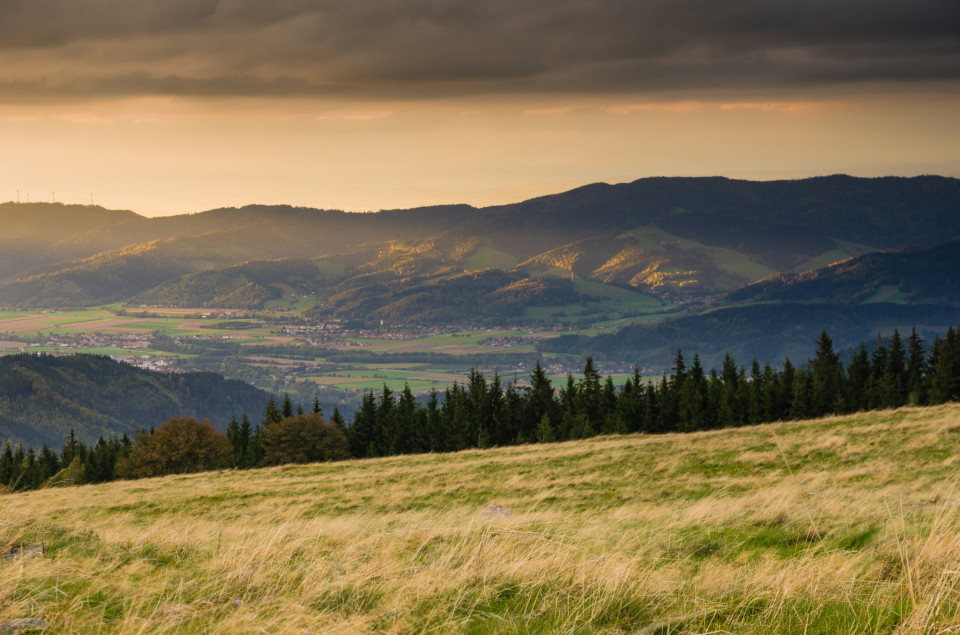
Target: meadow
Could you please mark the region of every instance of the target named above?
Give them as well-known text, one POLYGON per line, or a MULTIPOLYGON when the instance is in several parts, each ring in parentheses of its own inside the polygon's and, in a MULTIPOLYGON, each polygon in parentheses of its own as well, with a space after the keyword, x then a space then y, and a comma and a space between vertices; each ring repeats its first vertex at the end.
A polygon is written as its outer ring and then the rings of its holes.
POLYGON ((31 617, 44 620, 53 632, 183 632, 606 633, 769 632, 818 633, 954 632, 960 623, 960 405, 953 404, 680 435, 599 437, 578 442, 180 476, 0 496, 0 613, 0 621, 31 617))

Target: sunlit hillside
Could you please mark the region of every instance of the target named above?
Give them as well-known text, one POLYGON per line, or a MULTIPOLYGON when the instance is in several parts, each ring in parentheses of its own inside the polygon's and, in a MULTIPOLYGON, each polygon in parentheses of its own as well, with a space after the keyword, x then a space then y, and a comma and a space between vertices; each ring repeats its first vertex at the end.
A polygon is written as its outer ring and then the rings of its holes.
POLYGON ((682 435, 605 437, 579 442, 186 476, 0 495, 0 622, 33 617, 48 623, 50 632, 526 632, 761 633, 946 632, 960 624, 960 404, 682 435))

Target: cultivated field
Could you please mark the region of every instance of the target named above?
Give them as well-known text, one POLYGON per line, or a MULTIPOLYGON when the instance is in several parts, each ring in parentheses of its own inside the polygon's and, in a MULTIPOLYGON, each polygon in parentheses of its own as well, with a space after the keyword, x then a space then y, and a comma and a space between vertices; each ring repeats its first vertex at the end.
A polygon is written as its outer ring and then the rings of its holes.
POLYGON ((40 618, 55 632, 529 632, 948 633, 960 626, 960 406, 952 405, 685 435, 611 437, 571 443, 185 476, 0 496, 0 548, 18 555, 22 544, 29 555, 0 561, 0 620, 40 618), (44 545, 45 555, 30 553, 29 547, 44 545))

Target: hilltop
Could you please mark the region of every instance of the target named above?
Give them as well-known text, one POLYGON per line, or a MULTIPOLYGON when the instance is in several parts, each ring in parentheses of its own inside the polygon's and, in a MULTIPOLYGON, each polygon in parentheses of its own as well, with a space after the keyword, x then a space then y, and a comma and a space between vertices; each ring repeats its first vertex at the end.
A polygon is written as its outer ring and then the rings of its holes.
POLYGON ((547 632, 941 632, 960 623, 955 564, 960 557, 960 489, 954 475, 960 455, 959 406, 955 404, 680 435, 602 437, 578 442, 170 477, 0 496, 0 547, 30 554, 29 559, 0 558, 0 573, 8 582, 0 593, 0 620, 32 617, 45 620, 55 632, 235 632, 248 630, 323 632, 392 631, 547 632), (44 556, 28 550, 45 545, 44 556))

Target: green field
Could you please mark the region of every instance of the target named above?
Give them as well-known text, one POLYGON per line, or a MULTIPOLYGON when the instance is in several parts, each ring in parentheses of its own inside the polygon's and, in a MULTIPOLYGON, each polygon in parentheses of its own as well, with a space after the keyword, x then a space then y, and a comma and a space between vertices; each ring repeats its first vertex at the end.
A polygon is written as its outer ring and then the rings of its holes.
POLYGON ((874 295, 863 301, 867 303, 886 302, 900 304, 906 304, 909 299, 909 294, 901 291, 897 285, 884 285, 878 289, 874 295))
POLYGON ((480 246, 469 256, 463 260, 463 266, 464 270, 469 271, 479 270, 489 268, 496 268, 504 270, 509 270, 516 266, 518 262, 514 256, 487 246, 480 246))
MULTIPOLYGON (((162 356, 181 359, 180 368, 223 372, 271 391, 295 390, 305 400, 311 399, 309 385, 343 391, 349 400, 352 393, 370 390, 379 392, 385 384, 393 390, 402 390, 405 384, 419 394, 434 388, 441 391, 455 381, 464 381, 477 359, 487 354, 536 356, 538 342, 564 333, 519 329, 478 329, 406 339, 374 338, 352 338, 334 347, 345 353, 427 355, 432 361, 395 362, 389 357, 381 357, 376 363, 315 366, 320 359, 301 360, 284 355, 285 350, 298 351, 293 336, 276 336, 277 324, 236 329, 236 322, 250 321, 255 318, 201 318, 202 310, 170 310, 164 315, 151 310, 146 317, 140 312, 119 315, 100 309, 60 313, 8 312, 0 313, 0 354, 14 354, 25 350, 35 353, 80 353, 103 354, 129 359, 162 356), (205 339, 190 339, 180 345, 191 347, 188 353, 163 351, 150 348, 125 348, 122 333, 149 335, 155 332, 170 337, 182 336, 225 337, 230 344, 264 344, 268 351, 218 353, 217 347, 205 348, 205 339), (437 363, 437 354, 449 355, 450 363, 437 363), (98 334, 110 339, 75 337, 84 334, 98 334), (2 336, 9 331, 8 340, 2 336)), ((596 296, 599 302, 656 308, 653 301, 645 295, 583 281, 582 288, 596 296)), ((497 364, 481 370, 490 377, 497 364)))
POLYGON ((434 388, 440 391, 455 381, 464 382, 464 375, 428 371, 424 369, 415 369, 403 370, 378 368, 369 366, 352 370, 340 369, 333 373, 307 374, 304 379, 321 385, 335 387, 343 390, 378 391, 385 385, 395 391, 401 391, 407 384, 413 392, 424 392, 434 388))
POLYGON ((236 633, 240 632, 547 633, 954 633, 960 625, 960 479, 960 405, 948 405, 681 435, 601 437, 579 442, 192 475, 0 495, 0 554, 27 552, 28 558, 0 557, 0 620, 43 619, 55 633, 236 633))
POLYGON ((798 273, 820 268, 825 267, 839 261, 877 251, 877 249, 869 246, 833 238, 832 239, 836 244, 836 249, 824 253, 796 267, 794 271, 798 273))

